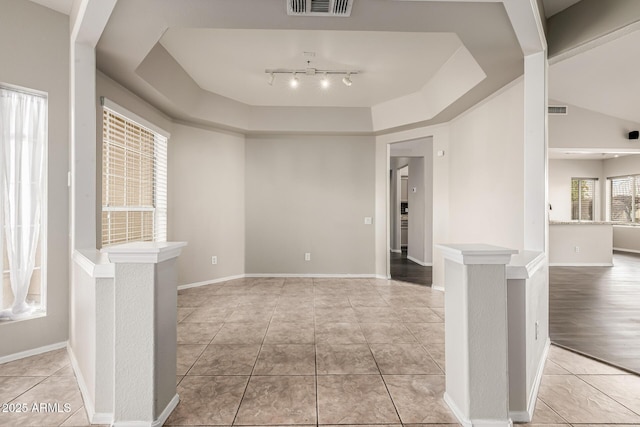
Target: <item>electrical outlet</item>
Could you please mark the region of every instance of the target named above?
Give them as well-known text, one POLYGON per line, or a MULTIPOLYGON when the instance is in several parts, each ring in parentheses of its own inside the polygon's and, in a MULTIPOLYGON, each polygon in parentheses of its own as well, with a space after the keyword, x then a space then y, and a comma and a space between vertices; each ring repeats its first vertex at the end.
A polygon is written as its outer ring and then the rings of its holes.
POLYGON ((574 249, 575 253, 579 253, 580 252, 580 248, 579 246, 575 246, 574 249))
POLYGON ((364 220, 364 224, 367 225, 371 225, 372 223, 372 217, 365 217, 364 220))
POLYGON ((305 261, 310 261, 311 259, 311 253, 305 253, 304 257, 305 261))
POLYGON ((217 257, 218 256, 212 256, 211 259, 211 264, 213 265, 217 265, 218 262, 217 257))

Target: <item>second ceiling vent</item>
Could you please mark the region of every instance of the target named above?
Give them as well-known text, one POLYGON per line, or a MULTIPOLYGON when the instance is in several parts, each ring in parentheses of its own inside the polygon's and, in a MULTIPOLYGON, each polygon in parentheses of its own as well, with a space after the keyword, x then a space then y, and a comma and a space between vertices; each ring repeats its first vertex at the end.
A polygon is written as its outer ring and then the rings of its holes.
POLYGON ((287 11, 288 15, 303 16, 331 16, 346 17, 350 16, 353 2, 353 0, 287 0, 287 11))

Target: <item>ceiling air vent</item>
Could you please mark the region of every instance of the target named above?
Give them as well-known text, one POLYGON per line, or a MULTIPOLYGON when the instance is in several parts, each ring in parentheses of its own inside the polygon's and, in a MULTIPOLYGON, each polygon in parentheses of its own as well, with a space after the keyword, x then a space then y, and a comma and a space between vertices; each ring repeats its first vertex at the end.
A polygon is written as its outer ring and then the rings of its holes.
POLYGON ((548 114, 551 115, 566 115, 568 114, 568 110, 567 106, 557 105, 551 105, 549 106, 548 107, 548 114))
POLYGON ((350 16, 352 7, 353 0, 287 0, 287 12, 289 15, 302 16, 331 16, 346 17, 350 16))

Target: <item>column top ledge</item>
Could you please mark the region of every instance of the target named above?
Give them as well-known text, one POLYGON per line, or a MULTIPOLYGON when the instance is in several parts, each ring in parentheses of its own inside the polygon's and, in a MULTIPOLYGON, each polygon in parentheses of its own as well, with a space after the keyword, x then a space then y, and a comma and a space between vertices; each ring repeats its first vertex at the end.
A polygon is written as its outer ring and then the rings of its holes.
POLYGON ((442 251, 442 255, 446 258, 465 265, 480 264, 509 264, 512 255, 518 253, 517 250, 481 243, 473 243, 471 244, 439 244, 434 246, 442 251))
POLYGON ((101 252, 107 254, 111 262, 116 263, 159 263, 179 256, 183 247, 187 246, 187 242, 131 242, 101 248, 101 252))

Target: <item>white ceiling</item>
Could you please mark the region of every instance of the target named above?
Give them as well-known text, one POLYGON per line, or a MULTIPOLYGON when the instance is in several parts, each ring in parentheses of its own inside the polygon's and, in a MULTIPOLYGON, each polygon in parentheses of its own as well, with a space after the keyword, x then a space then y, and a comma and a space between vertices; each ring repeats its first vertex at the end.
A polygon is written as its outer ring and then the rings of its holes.
POLYGON ((49 8, 68 15, 70 14, 71 10, 74 0, 30 0, 33 2, 49 8))
POLYGON ((543 4, 545 15, 548 18, 560 12, 582 0, 543 0, 543 4))
MULTIPOLYGON (((453 81, 465 77, 467 68, 449 71, 446 76, 436 73, 457 52, 465 48, 487 77, 457 94, 458 98, 434 111, 435 115, 421 115, 423 126, 429 119, 434 123, 449 120, 521 75, 523 70, 522 51, 503 5, 495 2, 469 2, 357 0, 349 18, 316 18, 287 16, 285 0, 175 0, 119 0, 97 46, 96 57, 99 70, 172 117, 206 124, 206 113, 199 116, 203 102, 225 102, 237 109, 277 107, 332 107, 367 108, 393 98, 398 99, 415 94, 416 99, 424 98, 419 89, 438 78, 453 81), (351 88, 342 85, 338 76, 330 90, 323 91, 311 84, 308 76, 300 76, 301 87, 294 93, 279 75, 273 87, 267 84, 266 68, 305 67, 304 51, 317 52, 311 67, 358 68, 364 73, 354 76, 351 88), (194 105, 194 113, 186 111, 194 105)), ((214 111, 225 111, 213 106, 214 111)))
POLYGON ((229 29, 169 28, 160 40, 161 44, 202 89, 251 105, 266 106, 317 106, 370 107, 379 103, 419 91, 462 45, 460 39, 453 33, 349 31, 229 29), (360 74, 352 76, 353 85, 348 87, 341 83, 342 75, 329 76, 332 85, 325 90, 320 87, 320 75, 311 76, 299 75, 300 85, 294 89, 289 86, 290 75, 276 75, 274 84, 270 87, 265 69, 304 69, 309 68, 343 70, 360 70, 360 74), (315 56, 304 54, 311 51, 315 56))
POLYGON ((553 64, 549 69, 549 97, 562 102, 623 119, 640 123, 640 59, 640 31, 636 30, 586 51, 553 64))

